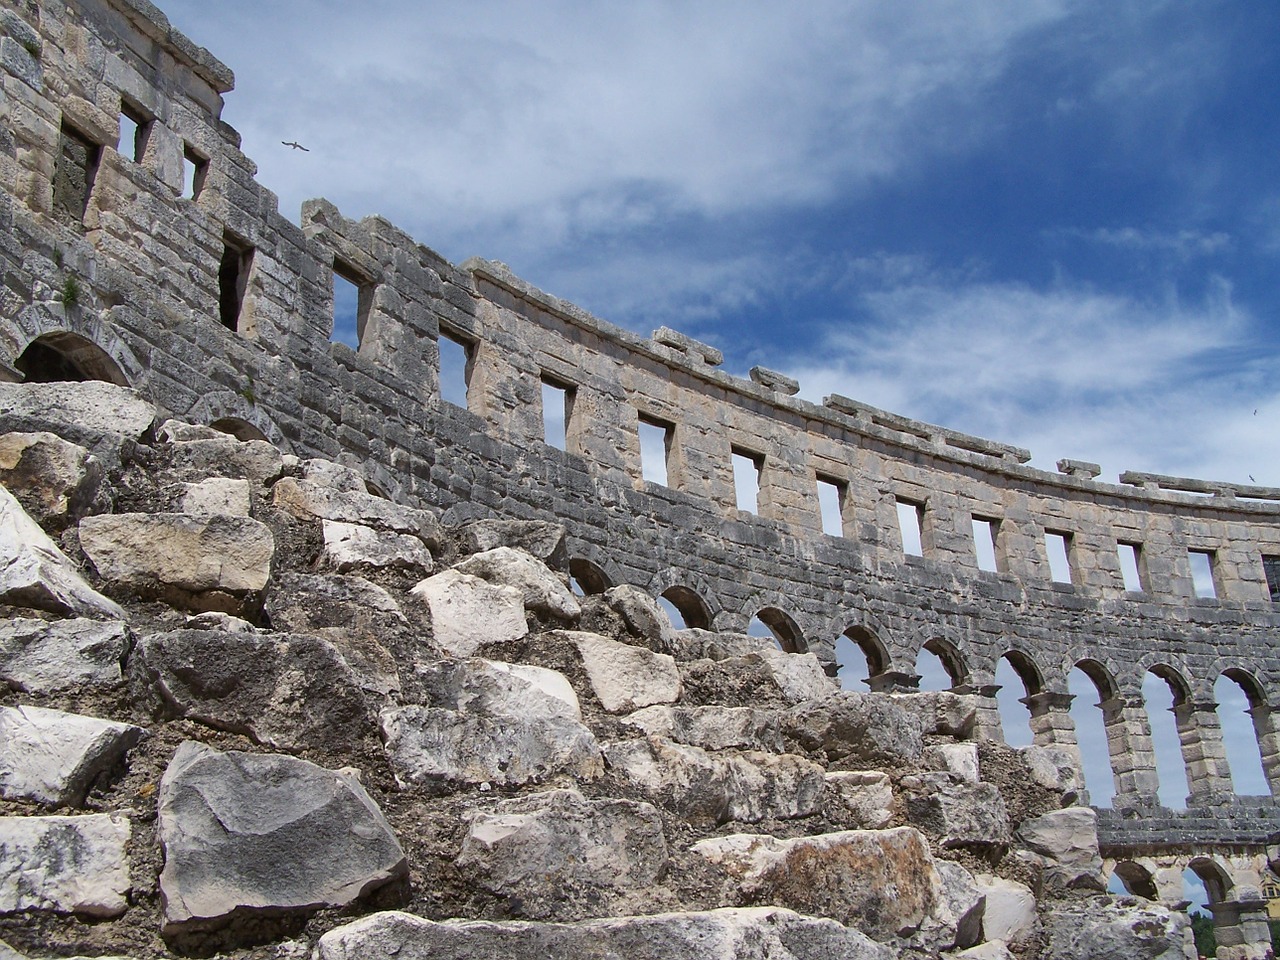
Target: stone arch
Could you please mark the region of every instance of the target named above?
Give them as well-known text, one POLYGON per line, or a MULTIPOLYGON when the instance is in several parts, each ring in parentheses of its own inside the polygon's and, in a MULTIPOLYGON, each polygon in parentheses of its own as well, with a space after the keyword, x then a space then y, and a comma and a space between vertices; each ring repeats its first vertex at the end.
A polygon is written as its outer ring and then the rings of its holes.
POLYGON ((22 373, 26 382, 103 381, 126 387, 131 385, 124 372, 114 358, 95 342, 84 336, 68 331, 57 331, 40 335, 31 341, 15 361, 15 368, 22 373))
POLYGON ((1131 860, 1116 862, 1113 872, 1120 880, 1127 892, 1131 895, 1154 901, 1160 899, 1154 876, 1151 871, 1139 863, 1131 860))
POLYGON ((599 565, 593 561, 581 556, 571 556, 569 560, 569 573, 572 581, 578 585, 584 595, 595 595, 602 594, 615 585, 613 578, 599 565))
POLYGON ((753 615, 767 627, 783 650, 790 653, 807 653, 807 643, 795 619, 776 606, 763 606, 753 615))
POLYGON ((1241 789, 1256 778, 1256 770, 1260 768, 1267 792, 1274 795, 1280 792, 1280 744, 1271 707, 1267 702, 1262 685, 1252 670, 1236 662, 1228 661, 1214 681, 1214 700, 1223 706, 1218 691, 1218 684, 1225 680, 1237 687, 1244 696, 1247 705, 1244 712, 1248 715, 1257 752, 1258 767, 1253 766, 1255 757, 1239 743, 1243 736, 1238 715, 1219 710, 1219 723, 1223 748, 1234 792, 1240 795, 1256 794, 1258 789, 1249 790, 1241 789))
POLYGON ((970 670, 966 661, 959 648, 952 642, 940 637, 935 637, 923 643, 922 650, 927 651, 937 657, 950 680, 952 688, 962 686, 968 683, 970 678, 970 670))
POLYGON ((997 689, 995 693, 1001 730, 1006 742, 1013 746, 1021 746, 1059 742, 1059 738, 1047 734, 1047 724, 1056 724, 1056 718, 1045 718, 1052 708, 1061 708, 1061 701, 1044 695, 1044 679, 1039 667, 1032 657, 1021 649, 1011 648, 997 658, 991 677, 997 689))
POLYGON ((255 431, 261 436, 242 436, 230 429, 222 430, 243 439, 264 439, 286 453, 291 452, 291 445, 274 421, 248 396, 228 390, 222 390, 205 395, 182 417, 189 422, 208 424, 216 429, 224 429, 214 424, 222 423, 231 425, 245 433, 255 431))
POLYGON ((890 668, 890 656, 886 646, 881 641, 875 632, 867 626, 859 624, 849 626, 842 632, 842 636, 846 637, 861 649, 867 660, 869 675, 873 677, 887 672, 890 668))
POLYGON ((1175 791, 1190 789, 1204 749, 1193 711, 1188 708, 1193 698, 1193 688, 1181 669, 1166 660, 1158 660, 1147 665, 1143 673, 1143 700, 1150 728, 1161 803, 1176 810, 1186 805, 1183 797, 1176 797, 1175 791), (1180 766, 1173 764, 1171 753, 1179 758, 1180 766), (1169 699, 1168 710, 1163 709, 1166 692, 1169 699), (1154 686, 1148 686, 1148 678, 1154 678, 1154 686))
POLYGON ((210 427, 223 433, 229 434, 237 439, 245 442, 255 440, 270 442, 268 437, 261 429, 245 420, 237 417, 222 417, 210 423, 210 427))
MULTIPOLYGON (((1158 784, 1150 729, 1139 687, 1132 696, 1123 694, 1112 670, 1098 659, 1087 657, 1076 662, 1075 666, 1092 684, 1100 698, 1096 705, 1102 712, 1103 734, 1114 790, 1114 801, 1117 806, 1151 806, 1157 802, 1158 784)), ((1085 744, 1082 739, 1083 754, 1087 771, 1090 756, 1100 744, 1085 744)))
POLYGON ((1026 697, 1033 697, 1043 692, 1045 687, 1044 676, 1034 659, 1028 653, 1016 648, 1010 648, 999 659, 1007 661, 1023 684, 1026 697))
POLYGON ((676 584, 666 588, 659 596, 672 604, 683 619, 686 627, 710 630, 713 622, 713 615, 710 607, 698 592, 687 586, 676 584))
POLYGON ((1229 900, 1234 883, 1229 870, 1210 856, 1199 856, 1191 859, 1187 867, 1200 878, 1204 884, 1211 906, 1229 900))

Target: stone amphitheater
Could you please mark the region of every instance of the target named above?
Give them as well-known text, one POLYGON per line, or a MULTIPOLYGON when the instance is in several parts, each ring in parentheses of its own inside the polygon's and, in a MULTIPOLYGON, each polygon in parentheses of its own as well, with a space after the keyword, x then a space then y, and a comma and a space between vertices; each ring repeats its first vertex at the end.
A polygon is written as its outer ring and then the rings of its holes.
POLYGON ((1028 467, 1029 452, 834 397, 813 405, 783 373, 725 374, 718 350, 664 327, 645 340, 530 286, 494 260, 453 265, 377 216, 354 222, 320 199, 287 220, 219 112, 234 75, 145 0, 0 0, 0 483, 0 957, 608 958, 686 960, 1194 958, 1181 877, 1190 868, 1205 881, 1221 958, 1272 957, 1263 893, 1280 821, 1274 798, 1234 795, 1213 688, 1223 675, 1245 691, 1268 787, 1280 791, 1280 661, 1271 642, 1280 626, 1280 490, 1143 474, 1103 483, 1094 464, 1062 460, 1058 474, 1028 467), (1093 808, 1083 784, 1067 674, 1079 667, 1097 686, 1116 791, 1111 807, 1093 808), (1169 685, 1190 792, 1184 810, 1161 806, 1142 680, 1151 673, 1169 685), (1022 680, 1035 743, 1006 745, 994 696, 1002 661, 1022 680), (334 276, 357 287, 358 349, 334 341, 334 276), (841 688, 835 646, 844 637, 866 654, 868 693, 841 688), (952 689, 919 692, 915 664, 921 648, 942 659, 952 689), (645 479, 640 434, 658 437, 666 482, 645 479), (442 364, 457 356, 466 406, 442 398, 442 364), (755 510, 739 509, 734 460, 755 474, 755 510), (841 529, 824 531, 819 494, 839 502, 841 529), (993 564, 979 563, 974 532, 988 539, 993 564), (1211 571, 1212 589, 1195 585, 1194 564, 1211 571))

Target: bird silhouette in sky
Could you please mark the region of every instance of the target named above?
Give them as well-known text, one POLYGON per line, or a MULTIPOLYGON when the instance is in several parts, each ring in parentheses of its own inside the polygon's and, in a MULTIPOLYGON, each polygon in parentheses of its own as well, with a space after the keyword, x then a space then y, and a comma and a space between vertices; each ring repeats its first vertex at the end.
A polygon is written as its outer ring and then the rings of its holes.
POLYGON ((289 147, 295 150, 300 150, 304 152, 310 152, 309 148, 306 147, 295 141, 281 141, 282 145, 289 147))

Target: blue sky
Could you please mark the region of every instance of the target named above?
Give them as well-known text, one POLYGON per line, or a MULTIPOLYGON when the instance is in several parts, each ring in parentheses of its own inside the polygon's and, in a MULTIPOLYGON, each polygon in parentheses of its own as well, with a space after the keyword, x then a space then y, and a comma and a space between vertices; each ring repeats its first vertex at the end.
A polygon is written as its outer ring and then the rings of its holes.
POLYGON ((750 3, 404 2, 171 0, 162 5, 175 24, 230 65, 238 75, 225 112, 291 219, 308 196, 327 196, 352 218, 378 212, 457 263, 473 254, 506 261, 519 276, 606 319, 644 334, 665 323, 723 348, 732 373, 760 363, 798 377, 809 400, 837 392, 902 413, 1030 448, 1034 464, 1050 470, 1060 456, 1102 462, 1106 479, 1126 468, 1280 486, 1280 377, 1280 185, 1276 176, 1280 19, 1271 3, 1000 0, 808 3, 799 8, 750 3), (296 138, 312 150, 304 154, 279 145, 296 138))

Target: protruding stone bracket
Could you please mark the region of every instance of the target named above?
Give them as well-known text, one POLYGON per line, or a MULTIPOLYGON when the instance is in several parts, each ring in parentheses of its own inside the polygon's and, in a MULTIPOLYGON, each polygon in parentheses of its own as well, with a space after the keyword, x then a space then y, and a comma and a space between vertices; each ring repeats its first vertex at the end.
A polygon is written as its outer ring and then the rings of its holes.
POLYGON ((1075 477, 1093 479, 1101 474, 1101 466, 1096 463, 1064 458, 1057 461, 1057 468, 1059 472, 1075 477))
POLYGON ((779 372, 760 366, 753 366, 749 372, 750 380, 774 392, 789 396, 793 396, 799 392, 799 385, 798 381, 779 372))
POLYGON ((692 359, 701 361, 710 366, 720 366, 724 361, 723 352, 711 346, 665 326, 663 326, 652 332, 651 338, 654 342, 684 353, 692 359))
POLYGON ((886 671, 867 678, 867 682, 872 692, 879 693, 906 692, 911 693, 918 692, 921 675, 900 671, 886 671))

